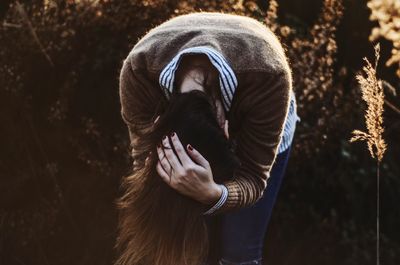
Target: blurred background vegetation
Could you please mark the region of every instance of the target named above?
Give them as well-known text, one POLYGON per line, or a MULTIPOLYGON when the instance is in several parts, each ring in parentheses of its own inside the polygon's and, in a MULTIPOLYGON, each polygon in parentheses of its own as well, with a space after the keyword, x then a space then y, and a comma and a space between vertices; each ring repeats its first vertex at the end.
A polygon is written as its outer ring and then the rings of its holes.
POLYGON ((220 11, 250 16, 270 26, 284 43, 293 69, 295 91, 298 98, 298 112, 302 120, 298 125, 288 169, 266 237, 265 254, 266 264, 371 264, 375 263, 376 165, 363 144, 349 144, 352 129, 365 129, 363 114, 366 107, 354 76, 362 69, 363 57, 373 58, 373 41, 381 42, 381 61, 378 67, 378 77, 384 80, 386 97, 384 117, 385 139, 389 147, 381 165, 381 264, 400 264, 400 208, 397 204, 400 192, 400 114, 398 63, 395 52, 399 50, 400 31, 399 0, 374 0, 369 2, 352 0, 253 1, 239 0, 216 1, 174 0, 80 0, 1 0, 0 5, 0 220, 0 264, 67 264, 111 264, 116 254, 113 248, 116 234, 117 213, 113 202, 119 194, 119 182, 129 171, 131 164, 127 129, 121 120, 118 90, 118 77, 122 62, 136 42, 150 29, 171 17, 195 11, 220 11))

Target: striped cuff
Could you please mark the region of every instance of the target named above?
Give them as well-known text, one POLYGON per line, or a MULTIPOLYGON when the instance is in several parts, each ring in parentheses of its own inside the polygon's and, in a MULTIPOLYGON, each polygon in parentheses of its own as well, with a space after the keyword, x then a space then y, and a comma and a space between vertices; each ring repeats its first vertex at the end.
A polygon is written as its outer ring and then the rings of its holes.
POLYGON ((221 207, 225 202, 228 196, 228 189, 224 186, 226 185, 218 184, 219 185, 222 187, 222 194, 220 198, 217 203, 213 206, 207 211, 203 213, 203 215, 207 215, 211 214, 221 207))

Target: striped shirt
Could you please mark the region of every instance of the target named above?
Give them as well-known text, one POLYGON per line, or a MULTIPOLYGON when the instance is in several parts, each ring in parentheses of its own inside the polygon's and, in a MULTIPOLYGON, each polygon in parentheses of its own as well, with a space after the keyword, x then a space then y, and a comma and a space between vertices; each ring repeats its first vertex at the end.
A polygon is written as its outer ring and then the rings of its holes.
MULTIPOLYGON (((159 83, 164 93, 168 99, 172 93, 176 70, 177 70, 179 63, 183 54, 192 53, 199 53, 206 54, 215 68, 219 71, 219 80, 223 105, 226 112, 229 112, 235 91, 238 85, 238 81, 234 72, 224 57, 214 49, 204 46, 198 46, 185 49, 178 53, 162 70, 159 77, 159 83)), ((297 121, 301 121, 297 114, 297 109, 295 96, 293 91, 291 89, 291 94, 289 112, 285 122, 283 135, 278 149, 278 154, 284 152, 289 147, 292 142, 297 121)))

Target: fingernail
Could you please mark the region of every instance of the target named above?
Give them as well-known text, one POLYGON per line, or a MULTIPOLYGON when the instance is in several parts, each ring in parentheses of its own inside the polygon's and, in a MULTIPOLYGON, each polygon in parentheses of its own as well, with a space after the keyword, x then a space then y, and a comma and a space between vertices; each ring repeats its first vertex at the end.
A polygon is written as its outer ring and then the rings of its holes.
POLYGON ((189 143, 188 146, 187 146, 190 151, 194 150, 193 149, 193 148, 189 143))
POLYGON ((171 134, 170 132, 170 137, 172 137, 176 134, 173 132, 171 134))

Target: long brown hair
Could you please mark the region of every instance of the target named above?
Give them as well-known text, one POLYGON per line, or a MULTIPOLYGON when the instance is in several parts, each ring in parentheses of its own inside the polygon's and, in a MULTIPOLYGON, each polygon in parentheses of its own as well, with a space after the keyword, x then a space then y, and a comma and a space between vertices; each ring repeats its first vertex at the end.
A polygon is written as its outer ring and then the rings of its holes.
POLYGON ((123 195, 117 199, 117 206, 119 210, 118 237, 115 245, 121 253, 115 264, 120 265, 194 265, 203 263, 208 253, 209 242, 207 226, 202 213, 208 209, 205 205, 179 193, 167 185, 158 174, 155 168, 158 160, 156 146, 164 135, 172 131, 176 132, 184 147, 189 143, 195 148, 209 161, 213 174, 214 181, 218 183, 231 178, 235 169, 239 163, 232 150, 230 145, 218 123, 213 105, 205 93, 201 91, 195 90, 187 93, 174 93, 168 105, 151 131, 141 138, 140 152, 149 156, 149 160, 146 164, 142 163, 136 168, 134 172, 122 180, 121 186, 124 190, 123 195))

